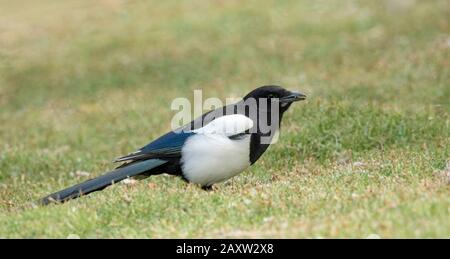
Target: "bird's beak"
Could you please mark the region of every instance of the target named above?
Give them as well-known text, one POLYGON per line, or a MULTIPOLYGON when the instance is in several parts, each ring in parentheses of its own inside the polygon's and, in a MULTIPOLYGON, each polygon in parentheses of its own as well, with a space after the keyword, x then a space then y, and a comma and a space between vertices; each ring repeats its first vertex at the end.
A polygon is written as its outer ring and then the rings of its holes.
POLYGON ((280 102, 284 103, 288 103, 293 102, 304 100, 306 99, 306 95, 303 94, 298 92, 291 92, 290 94, 281 98, 280 97, 280 102))

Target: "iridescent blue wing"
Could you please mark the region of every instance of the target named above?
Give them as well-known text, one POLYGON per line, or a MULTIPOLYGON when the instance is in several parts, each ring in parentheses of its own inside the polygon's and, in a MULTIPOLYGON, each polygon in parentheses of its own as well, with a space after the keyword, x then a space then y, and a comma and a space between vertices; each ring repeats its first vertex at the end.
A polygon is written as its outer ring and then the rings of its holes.
POLYGON ((181 156, 181 150, 183 146, 187 139, 195 133, 191 132, 173 132, 173 131, 164 135, 152 142, 143 147, 137 151, 122 157, 115 159, 114 162, 120 162, 142 160, 153 158, 158 158, 177 157, 181 156))

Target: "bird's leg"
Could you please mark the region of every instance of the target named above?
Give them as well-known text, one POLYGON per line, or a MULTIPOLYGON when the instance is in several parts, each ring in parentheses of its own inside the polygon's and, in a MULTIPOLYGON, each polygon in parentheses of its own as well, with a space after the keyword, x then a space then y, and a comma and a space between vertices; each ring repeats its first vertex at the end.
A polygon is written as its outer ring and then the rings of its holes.
POLYGON ((202 186, 201 188, 206 191, 212 191, 213 190, 212 185, 204 185, 206 186, 202 186))

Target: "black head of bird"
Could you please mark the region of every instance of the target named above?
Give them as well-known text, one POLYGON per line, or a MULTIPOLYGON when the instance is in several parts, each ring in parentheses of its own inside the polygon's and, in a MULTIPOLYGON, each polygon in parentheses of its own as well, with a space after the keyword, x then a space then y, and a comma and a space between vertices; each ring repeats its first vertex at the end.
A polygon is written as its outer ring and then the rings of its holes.
POLYGON ((254 100, 256 103, 258 110, 261 110, 261 113, 265 111, 268 112, 272 111, 276 107, 275 111, 278 111, 281 119, 282 115, 286 112, 293 102, 305 100, 307 96, 301 93, 287 90, 279 86, 273 85, 268 85, 257 88, 246 95, 243 99, 243 101, 248 103, 254 100))
POLYGON ((141 179, 153 175, 165 173, 178 176, 188 182, 200 185, 204 189, 211 189, 212 185, 226 180, 240 173, 258 160, 271 143, 274 129, 270 127, 266 129, 262 127, 266 124, 278 126, 285 111, 290 107, 293 102, 304 100, 306 96, 300 93, 289 91, 279 86, 262 86, 250 92, 239 102, 206 113, 178 130, 171 131, 134 152, 118 158, 114 161, 122 163, 119 167, 98 177, 49 195, 41 200, 41 204, 48 204, 52 202, 62 202, 104 189, 108 186, 130 177, 137 177, 141 179))
POLYGON ((255 89, 247 94, 242 100, 246 100, 250 98, 256 99, 279 100, 279 104, 283 107, 287 107, 294 102, 304 100, 306 99, 306 95, 302 94, 302 93, 290 91, 283 88, 279 86, 273 85, 269 85, 267 86, 263 86, 255 89))

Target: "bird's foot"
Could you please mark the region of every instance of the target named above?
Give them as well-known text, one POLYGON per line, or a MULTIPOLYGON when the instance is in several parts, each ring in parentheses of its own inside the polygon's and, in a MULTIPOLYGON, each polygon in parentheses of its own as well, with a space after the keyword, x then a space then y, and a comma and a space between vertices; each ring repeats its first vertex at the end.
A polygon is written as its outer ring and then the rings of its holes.
POLYGON ((201 188, 206 191, 212 191, 213 189, 212 185, 208 186, 202 186, 201 188))

